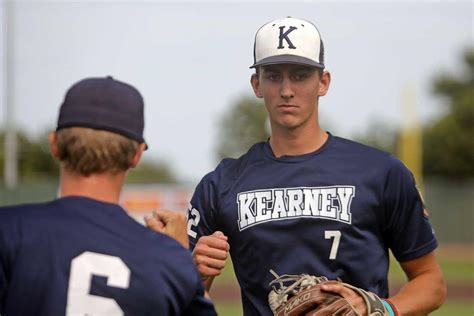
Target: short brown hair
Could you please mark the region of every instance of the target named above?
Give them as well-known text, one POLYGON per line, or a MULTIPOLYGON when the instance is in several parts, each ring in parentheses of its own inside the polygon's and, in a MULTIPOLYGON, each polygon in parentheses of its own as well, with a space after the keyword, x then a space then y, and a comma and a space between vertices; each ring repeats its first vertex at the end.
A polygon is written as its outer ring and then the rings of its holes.
POLYGON ((57 133, 57 137, 58 159, 65 168, 87 176, 93 173, 101 173, 105 172, 116 173, 127 170, 131 167, 133 158, 135 155, 139 146, 138 142, 121 135, 107 131, 81 127, 62 128, 57 133))

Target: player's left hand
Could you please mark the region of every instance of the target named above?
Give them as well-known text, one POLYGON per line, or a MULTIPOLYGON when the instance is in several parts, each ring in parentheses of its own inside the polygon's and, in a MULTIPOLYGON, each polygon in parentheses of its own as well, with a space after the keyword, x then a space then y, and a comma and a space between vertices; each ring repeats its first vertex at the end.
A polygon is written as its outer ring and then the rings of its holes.
POLYGON ((144 217, 145 222, 147 227, 153 230, 158 232, 163 233, 173 238, 186 248, 190 247, 189 246, 189 241, 187 233, 187 228, 186 213, 178 211, 158 210, 154 211, 152 215, 148 215, 144 217))
POLYGON ((346 299, 353 308, 361 315, 367 315, 367 307, 365 302, 361 295, 359 295, 356 291, 349 288, 345 286, 339 282, 328 281, 321 285, 321 289, 325 291, 338 294, 346 299))
POLYGON ((272 288, 268 296, 269 305, 274 314, 279 316, 284 315, 292 316, 311 315, 328 315, 387 316, 391 313, 385 308, 384 302, 376 294, 343 282, 339 280, 329 280, 323 276, 319 277, 307 274, 293 275, 286 274, 280 276, 270 269, 270 271, 276 278, 269 284, 272 288))

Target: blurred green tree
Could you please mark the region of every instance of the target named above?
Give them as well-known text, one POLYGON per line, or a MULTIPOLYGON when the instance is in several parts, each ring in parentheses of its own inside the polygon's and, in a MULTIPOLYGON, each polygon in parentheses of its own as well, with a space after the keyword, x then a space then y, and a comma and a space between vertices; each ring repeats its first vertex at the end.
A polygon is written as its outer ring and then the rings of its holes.
POLYGON ((165 183, 169 184, 178 183, 177 178, 170 166, 166 163, 162 161, 157 162, 142 158, 142 160, 139 165, 135 168, 130 170, 126 179, 126 183, 138 183, 142 184, 151 183, 165 183))
POLYGON ((231 157, 236 158, 245 153, 255 143, 267 140, 270 135, 269 133, 267 113, 263 102, 253 97, 245 96, 236 101, 223 116, 220 122, 218 143, 216 151, 216 155, 219 160, 226 157, 231 157))
MULTIPOLYGON (((442 73, 433 80, 433 93, 444 98, 445 111, 440 117, 423 126, 423 175, 432 176, 456 180, 469 179, 474 178, 474 48, 468 48, 463 55, 463 64, 464 68, 461 72, 456 74, 442 73)), ((388 122, 377 120, 372 120, 365 132, 354 136, 355 140, 391 153, 397 154, 397 141, 401 131, 391 126, 388 122)))
POLYGON ((361 143, 368 145, 393 154, 396 154, 397 146, 397 141, 399 132, 395 126, 390 125, 390 123, 373 117, 364 132, 354 135, 354 140, 361 143))
MULTIPOLYGON (((57 163, 52 157, 50 153, 47 137, 47 132, 42 133, 35 137, 28 136, 24 131, 18 131, 18 159, 19 179, 21 183, 29 183, 47 180, 51 180, 55 181, 59 175, 59 168, 57 163)), ((155 162, 145 158, 141 162, 138 167, 131 170, 127 179, 127 183, 176 183, 177 179, 174 173, 171 169, 165 162, 159 161, 155 162)), ((3 179, 4 173, 3 167, 4 163, 4 132, 0 131, 0 160, 0 175, 3 179)))
MULTIPOLYGON (((50 154, 47 138, 47 133, 42 133, 36 137, 31 137, 22 131, 18 131, 17 134, 18 166, 19 174, 19 181, 26 182, 33 180, 40 180, 46 178, 54 178, 58 176, 59 170, 55 162, 52 158, 50 154)), ((0 170, 0 175, 3 179, 4 173, 4 148, 3 144, 5 135, 4 131, 0 131, 0 142, 3 146, 0 146, 0 162, 2 167, 0 170)))
POLYGON ((444 97, 446 114, 425 127, 423 137, 424 157, 423 166, 425 175, 440 176, 453 179, 466 179, 474 177, 474 48, 468 48, 463 55, 464 68, 462 72, 457 74, 443 73, 435 79, 433 85, 433 92, 437 95, 444 97))

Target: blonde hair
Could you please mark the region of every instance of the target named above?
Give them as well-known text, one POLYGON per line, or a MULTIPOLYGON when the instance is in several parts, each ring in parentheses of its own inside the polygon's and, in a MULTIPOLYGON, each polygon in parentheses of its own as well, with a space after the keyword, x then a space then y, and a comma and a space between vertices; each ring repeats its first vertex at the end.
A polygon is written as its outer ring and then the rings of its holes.
POLYGON ((57 133, 57 137, 58 159, 65 168, 83 175, 87 176, 93 173, 102 173, 106 172, 115 173, 128 170, 132 166, 133 160, 139 146, 138 142, 121 135, 107 131, 80 127, 61 128, 57 133))

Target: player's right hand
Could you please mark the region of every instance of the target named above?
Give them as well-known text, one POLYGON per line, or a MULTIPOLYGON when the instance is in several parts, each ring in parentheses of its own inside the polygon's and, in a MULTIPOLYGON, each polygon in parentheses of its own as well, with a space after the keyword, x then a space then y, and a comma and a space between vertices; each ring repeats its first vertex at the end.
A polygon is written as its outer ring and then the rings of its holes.
POLYGON ((204 279, 216 276, 220 274, 225 266, 225 264, 229 251, 230 247, 227 241, 228 237, 224 235, 221 231, 217 231, 208 236, 203 236, 199 238, 193 252, 193 257, 199 272, 204 279))
POLYGON ((148 215, 144 217, 145 222, 147 227, 158 232, 166 234, 181 243, 185 248, 189 248, 189 241, 187 233, 187 227, 186 216, 184 212, 179 211, 159 210, 153 211, 153 215, 148 215))

